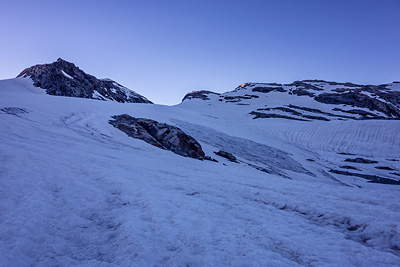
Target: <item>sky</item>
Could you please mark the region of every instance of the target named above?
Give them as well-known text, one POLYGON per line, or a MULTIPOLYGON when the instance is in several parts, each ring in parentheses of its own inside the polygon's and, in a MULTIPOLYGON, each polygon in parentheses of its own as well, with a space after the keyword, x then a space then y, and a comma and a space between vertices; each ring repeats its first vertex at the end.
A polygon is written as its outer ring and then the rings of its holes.
POLYGON ((400 0, 349 0, 321 1, 317 0, 245 1, 192 0, 186 1, 134 1, 77 0, 63 1, 8 1, 0 0, 0 79, 14 78, 25 68, 33 65, 54 62, 60 57, 75 64, 84 71, 99 78, 109 78, 143 95, 157 104, 171 105, 180 103, 186 93, 195 90, 209 90, 217 92, 224 92, 232 90, 244 82, 268 82, 289 83, 296 80, 318 79, 366 84, 380 84, 400 80, 400 0))

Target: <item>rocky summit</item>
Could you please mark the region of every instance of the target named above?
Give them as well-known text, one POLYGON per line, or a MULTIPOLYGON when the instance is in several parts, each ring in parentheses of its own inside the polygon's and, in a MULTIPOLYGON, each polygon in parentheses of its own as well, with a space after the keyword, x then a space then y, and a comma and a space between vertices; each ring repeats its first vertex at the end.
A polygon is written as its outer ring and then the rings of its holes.
POLYGON ((152 103, 151 101, 139 94, 125 87, 110 79, 98 79, 95 77, 86 73, 73 64, 58 57, 57 61, 50 64, 43 64, 30 67, 21 72, 17 77, 29 77, 34 81, 34 86, 46 89, 46 93, 52 95, 73 97, 115 101, 123 103, 152 103))

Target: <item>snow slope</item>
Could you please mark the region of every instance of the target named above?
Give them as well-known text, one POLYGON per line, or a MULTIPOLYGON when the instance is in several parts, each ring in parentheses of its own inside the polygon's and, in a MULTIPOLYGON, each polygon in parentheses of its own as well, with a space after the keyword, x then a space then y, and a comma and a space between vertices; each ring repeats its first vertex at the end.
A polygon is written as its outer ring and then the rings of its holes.
POLYGON ((253 107, 205 101, 194 99, 173 107, 157 105, 131 104, 51 96, 32 86, 30 79, 19 78, 0 81, 0 266, 303 266, 398 266, 400 259, 400 220, 399 187, 395 185, 372 184, 363 179, 329 173, 329 169, 339 167, 349 155, 336 154, 342 152, 377 160, 379 164, 353 164, 363 171, 396 179, 390 172, 399 172, 400 121, 355 121, 305 122, 281 120, 253 120, 247 111, 253 107), (220 162, 202 161, 183 157, 128 137, 108 123, 112 115, 125 114, 138 117, 148 118, 178 126, 200 142, 205 152, 220 162), (212 154, 222 148, 238 157, 240 163, 233 163, 212 154), (374 167, 384 164, 395 171, 380 170, 374 167), (267 169, 270 173, 257 170, 254 165, 267 169))

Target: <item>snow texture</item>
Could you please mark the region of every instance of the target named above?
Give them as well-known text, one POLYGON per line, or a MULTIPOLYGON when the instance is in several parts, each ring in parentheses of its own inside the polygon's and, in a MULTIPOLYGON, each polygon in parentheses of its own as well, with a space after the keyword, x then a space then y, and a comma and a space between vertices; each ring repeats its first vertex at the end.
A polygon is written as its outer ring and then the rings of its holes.
POLYGON ((351 163, 364 173, 377 174, 394 179, 399 172, 400 122, 391 120, 304 122, 280 119, 255 121, 248 113, 255 108, 253 101, 247 107, 218 101, 219 95, 210 95, 210 101, 194 99, 175 106, 137 104, 131 105, 109 101, 51 96, 36 88, 28 77, 0 81, 0 266, 323 266, 398 266, 400 261, 400 186, 368 183, 365 179, 329 173, 329 169, 338 168, 350 157, 360 157, 376 160, 377 164, 351 163), (135 117, 152 119, 179 127, 198 140, 207 154, 220 162, 202 161, 180 156, 129 137, 108 123, 112 116, 125 113, 135 117), (222 148, 239 158, 237 164, 212 153, 222 148), (376 166, 387 166, 394 170, 375 169, 376 166), (267 168, 271 173, 261 171, 253 166, 267 168))

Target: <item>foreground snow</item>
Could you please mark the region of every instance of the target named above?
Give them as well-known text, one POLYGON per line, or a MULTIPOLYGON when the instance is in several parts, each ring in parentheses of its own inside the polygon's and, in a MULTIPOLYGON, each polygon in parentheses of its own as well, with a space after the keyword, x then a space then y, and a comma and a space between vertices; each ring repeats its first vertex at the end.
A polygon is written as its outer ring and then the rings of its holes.
POLYGON ((115 266, 397 266, 400 261, 400 219, 399 186, 368 184, 365 180, 330 175, 327 171, 344 160, 336 152, 344 152, 373 157, 395 168, 399 168, 398 158, 400 124, 396 121, 380 121, 311 123, 258 120, 251 120, 236 107, 210 107, 206 109, 196 100, 190 105, 186 103, 174 107, 140 104, 123 104, 85 99, 48 96, 32 86, 27 79, 0 81, 0 121, 1 125, 0 142, 0 266, 115 266), (124 113, 137 117, 149 118, 176 125, 199 140, 207 154, 218 159, 219 163, 185 158, 152 146, 142 141, 131 139, 107 123, 112 115, 124 113), (240 160, 240 164, 228 162, 211 153, 221 148, 230 149, 240 160), (271 174, 256 170, 248 164, 261 166, 270 170, 271 174))

